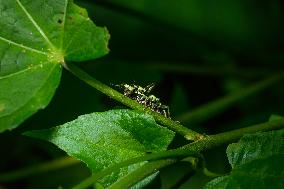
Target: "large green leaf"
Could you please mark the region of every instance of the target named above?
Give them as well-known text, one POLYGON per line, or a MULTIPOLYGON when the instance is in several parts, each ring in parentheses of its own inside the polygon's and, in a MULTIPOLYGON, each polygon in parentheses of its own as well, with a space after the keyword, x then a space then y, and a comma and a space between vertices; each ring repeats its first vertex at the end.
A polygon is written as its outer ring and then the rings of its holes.
POLYGON ((243 136, 239 142, 229 145, 227 149, 227 155, 230 163, 233 169, 229 175, 217 178, 208 183, 205 187, 207 189, 214 189, 218 188, 223 189, 229 189, 240 188, 244 189, 248 188, 254 188, 265 189, 267 188, 280 189, 284 188, 284 166, 283 162, 284 158, 284 139, 283 141, 284 129, 279 131, 275 131, 264 133, 259 133, 243 136))
MULTIPOLYGON (((174 136, 173 132, 163 127, 159 126, 151 116, 132 110, 110 110, 110 111, 85 115, 79 117, 75 120, 60 126, 45 130, 27 132, 25 134, 29 136, 46 140, 53 143, 70 155, 73 156, 86 163, 93 172, 97 172, 109 166, 128 159, 144 155, 149 152, 155 152, 164 151, 172 140, 174 136)), ((109 178, 107 182, 110 183, 129 172, 132 168, 124 168, 120 173, 114 174, 109 178)))
POLYGON ((61 65, 66 61, 82 61, 96 58, 106 54, 108 52, 107 45, 109 35, 105 28, 98 27, 89 19, 85 10, 77 6, 70 0, 38 0, 34 1, 26 0, 0 0, 0 102, 0 132, 5 130, 14 128, 38 110, 47 106, 53 95, 59 83, 61 74, 61 65))

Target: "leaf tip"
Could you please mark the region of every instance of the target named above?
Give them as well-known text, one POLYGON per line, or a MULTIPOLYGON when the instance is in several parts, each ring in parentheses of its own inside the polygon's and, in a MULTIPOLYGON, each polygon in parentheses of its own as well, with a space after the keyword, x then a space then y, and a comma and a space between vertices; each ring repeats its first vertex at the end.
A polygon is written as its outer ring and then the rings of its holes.
POLYGON ((24 136, 35 138, 35 136, 34 131, 27 131, 21 134, 24 136))
POLYGON ((32 131, 27 131, 21 134, 28 137, 40 139, 44 140, 48 140, 50 137, 50 132, 47 130, 30 130, 32 131))

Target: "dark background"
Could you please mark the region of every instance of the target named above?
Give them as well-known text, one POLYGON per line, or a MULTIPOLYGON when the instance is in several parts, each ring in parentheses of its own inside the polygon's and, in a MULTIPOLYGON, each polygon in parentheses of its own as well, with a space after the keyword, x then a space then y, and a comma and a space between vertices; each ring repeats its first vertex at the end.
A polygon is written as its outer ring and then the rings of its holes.
MULTIPOLYGON (((163 103, 169 105, 172 117, 176 117, 201 105, 230 93, 241 91, 245 87, 284 70, 284 63, 283 11, 284 3, 280 0, 217 0, 174 0, 76 0, 77 4, 88 9, 89 15, 98 26, 106 26, 111 34, 109 55, 97 60, 81 63, 82 68, 93 75, 97 79, 109 85, 124 83, 135 83, 142 86, 152 83, 156 85, 153 93, 161 99, 163 103)), ((15 130, 1 134, 0 139, 0 168, 1 172, 9 171, 51 160, 66 154, 49 143, 26 138, 20 134, 24 131, 51 127, 70 121, 83 114, 115 108, 121 105, 80 81, 69 73, 64 71, 61 84, 49 106, 44 110, 40 111, 15 130)), ((284 115, 283 99, 284 91, 282 81, 257 94, 238 102, 216 116, 198 124, 185 124, 195 130, 211 134, 251 125, 252 124, 267 121, 271 114, 284 115)), ((0 189, 26 188, 35 189, 56 188, 60 185, 64 187, 69 187, 77 183, 90 174, 87 168, 83 164, 56 171, 34 176, 17 182, 0 184, 0 189)), ((169 188, 201 188, 210 179, 200 174, 194 174, 185 162, 162 170, 161 174, 149 188, 156 188, 162 185, 164 189, 169 188)), ((226 157, 225 146, 204 153, 209 170, 219 173, 227 173, 230 169, 226 157)), ((171 147, 181 146, 185 141, 177 136, 171 147)))

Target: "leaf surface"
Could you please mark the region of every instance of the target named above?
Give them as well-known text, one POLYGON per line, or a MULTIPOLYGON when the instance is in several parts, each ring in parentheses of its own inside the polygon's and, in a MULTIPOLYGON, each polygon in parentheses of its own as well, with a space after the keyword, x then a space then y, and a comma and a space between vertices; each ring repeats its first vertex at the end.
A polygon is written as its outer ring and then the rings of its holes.
POLYGON ((216 188, 220 189, 249 188, 258 188, 262 189, 269 188, 279 189, 284 188, 284 166, 283 162, 284 156, 284 140, 283 136, 284 130, 278 131, 273 131, 265 133, 259 133, 248 135, 246 135, 237 143, 230 144, 227 149, 227 155, 232 168, 230 175, 225 176, 217 178, 209 182, 205 187, 207 189, 216 188))
MULTIPOLYGON (((68 123, 50 129, 37 131, 32 131, 24 134, 29 136, 49 141, 56 145, 60 148, 65 151, 71 156, 73 156, 86 163, 93 172, 97 172, 112 165, 128 159, 144 155, 149 152, 155 152, 164 151, 172 140, 174 136, 173 132, 163 127, 159 126, 151 116, 132 110, 123 110, 111 110, 106 112, 94 113, 81 116, 77 119, 68 123)), ((129 167, 121 170, 120 173, 115 174, 106 182, 110 183, 134 169, 133 167, 129 167)))
POLYGON ((107 44, 109 37, 107 30, 96 26, 88 17, 87 12, 83 9, 77 6, 70 0, 39 0, 35 1, 25 0, 0 0, 0 132, 17 127, 22 122, 37 111, 47 106, 53 95, 60 81, 61 73, 61 65, 67 61, 82 61, 97 58, 104 55, 108 52, 107 44))

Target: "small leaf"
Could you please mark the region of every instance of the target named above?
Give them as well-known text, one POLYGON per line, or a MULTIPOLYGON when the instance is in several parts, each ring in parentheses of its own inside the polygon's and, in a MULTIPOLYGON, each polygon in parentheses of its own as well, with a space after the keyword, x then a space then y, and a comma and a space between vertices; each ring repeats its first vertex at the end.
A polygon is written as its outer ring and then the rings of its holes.
POLYGON ((108 51, 107 44, 109 35, 106 29, 98 27, 89 19, 85 10, 77 6, 70 0, 38 0, 34 1, 26 0, 0 0, 0 61, 0 132, 9 129, 13 129, 38 110, 46 107, 52 98, 60 81, 61 73, 61 65, 67 61, 82 61, 96 58, 105 55, 108 51))
MULTIPOLYGON (((49 141, 53 143, 70 155, 73 156, 86 163, 93 172, 97 172, 112 165, 128 159, 144 155, 148 152, 155 152, 164 151, 172 140, 174 136, 173 132, 156 124, 154 120, 151 116, 132 110, 113 110, 105 112, 89 114, 81 116, 75 120, 60 126, 45 130, 27 132, 25 135, 49 141)), ((127 174, 129 170, 126 168, 119 173, 119 177, 127 174)), ((106 182, 110 183, 117 179, 118 175, 113 175, 113 177, 106 182)))
POLYGON ((280 153, 284 153, 284 142, 280 132, 276 132, 259 133, 251 135, 246 135, 237 143, 230 144, 227 149, 227 155, 232 168, 239 166, 251 161, 261 158, 270 157, 268 156, 276 155, 280 153))
POLYGON ((230 175, 222 177, 217 178, 209 182, 205 187, 206 189, 217 188, 223 189, 226 188, 230 189, 239 188, 269 188, 280 189, 284 188, 284 166, 283 162, 284 156, 284 149, 283 130, 278 131, 273 131, 265 133, 260 133, 248 135, 244 135, 238 143, 230 144, 227 149, 227 155, 230 163, 233 168, 230 175))

